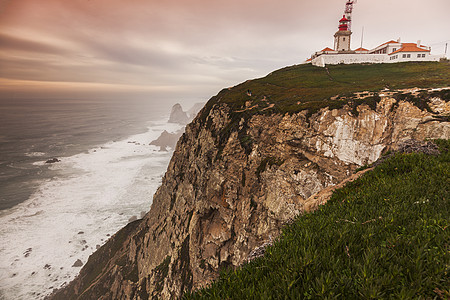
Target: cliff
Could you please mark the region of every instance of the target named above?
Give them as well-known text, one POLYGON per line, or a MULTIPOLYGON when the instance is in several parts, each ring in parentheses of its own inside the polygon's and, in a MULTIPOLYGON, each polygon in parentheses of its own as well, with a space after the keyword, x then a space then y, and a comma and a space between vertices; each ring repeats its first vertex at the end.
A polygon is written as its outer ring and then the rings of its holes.
POLYGON ((450 92, 445 88, 450 81, 450 66, 445 63, 410 64, 358 66, 334 66, 328 70, 307 65, 290 67, 271 73, 267 77, 246 82, 233 88, 223 90, 210 100, 186 129, 178 143, 161 186, 154 196, 152 207, 144 218, 131 223, 115 235, 91 257, 76 279, 63 289, 53 295, 52 299, 137 299, 178 297, 185 291, 200 287, 217 278, 220 268, 242 265, 252 250, 279 234, 282 226, 304 211, 316 207, 313 195, 328 187, 339 183, 354 173, 356 168, 376 161, 384 151, 395 149, 403 142, 410 139, 450 138, 448 122, 450 92))
POLYGON ((330 199, 317 210, 303 214, 282 229, 280 236, 264 249, 252 252, 257 256, 264 255, 236 269, 221 271, 219 278, 207 287, 184 294, 183 299, 314 299, 450 299, 450 278, 448 274, 448 263, 450 256, 447 245, 450 238, 449 224, 450 206, 449 198, 450 184, 450 140, 437 140, 424 142, 409 140, 397 151, 386 154, 371 167, 357 173, 353 177, 360 177, 335 190, 330 199))

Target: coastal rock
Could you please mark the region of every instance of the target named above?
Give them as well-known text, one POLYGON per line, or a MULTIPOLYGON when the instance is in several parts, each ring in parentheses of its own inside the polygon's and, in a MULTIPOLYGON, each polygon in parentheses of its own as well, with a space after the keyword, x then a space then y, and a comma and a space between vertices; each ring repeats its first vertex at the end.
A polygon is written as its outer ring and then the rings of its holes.
POLYGON ((419 141, 438 138, 450 139, 450 129, 447 122, 440 120, 425 121, 450 112, 445 99, 434 100, 434 111, 422 110, 409 101, 399 101, 387 95, 378 101, 374 109, 363 103, 355 108, 344 105, 340 108, 323 108, 310 115, 305 111, 287 114, 255 114, 235 120, 238 113, 221 100, 211 101, 187 127, 179 141, 161 185, 155 194, 151 209, 143 218, 130 223, 93 254, 76 279, 63 289, 53 295, 53 299, 75 299, 80 295, 87 299, 106 298, 119 299, 178 298, 186 291, 204 286, 216 278, 220 269, 239 266, 251 258, 262 254, 272 238, 277 238, 283 225, 305 211, 309 211, 326 202, 334 187, 345 180, 355 180, 351 176, 358 167, 375 162, 385 151, 401 149, 411 139, 419 141))
POLYGON ((56 163, 62 161, 57 158, 53 158, 46 161, 47 164, 51 164, 56 163))
POLYGON ((182 125, 186 125, 189 121, 189 117, 186 112, 183 111, 182 106, 178 103, 172 107, 172 108, 168 122, 171 123, 177 123, 182 125))
POLYGON ((79 259, 78 258, 76 262, 75 260, 75 263, 71 266, 74 267, 79 267, 83 266, 83 262, 79 259))
POLYGON ((32 252, 32 248, 28 248, 23 254, 24 254, 24 257, 28 257, 31 253, 32 252))
POLYGON ((183 129, 174 133, 170 133, 165 130, 164 130, 161 134, 157 139, 152 141, 150 144, 151 145, 159 146, 161 150, 166 150, 167 147, 174 148, 179 138, 180 138, 184 131, 184 129, 183 129))
POLYGON ((205 103, 195 103, 187 112, 183 111, 183 110, 182 106, 178 103, 172 107, 170 115, 168 122, 171 123, 175 123, 183 125, 185 125, 192 121, 195 117, 197 113, 201 110, 204 104, 205 103))

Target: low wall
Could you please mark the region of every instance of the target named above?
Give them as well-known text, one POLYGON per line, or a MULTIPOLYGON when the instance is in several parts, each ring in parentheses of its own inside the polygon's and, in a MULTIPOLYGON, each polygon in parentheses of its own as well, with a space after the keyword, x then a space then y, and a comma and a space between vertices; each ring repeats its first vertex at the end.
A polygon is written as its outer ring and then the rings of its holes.
POLYGON ((417 58, 413 55, 409 58, 402 58, 400 54, 398 58, 391 60, 388 54, 384 54, 326 54, 318 56, 311 61, 312 65, 323 67, 328 64, 334 65, 337 64, 348 64, 371 63, 391 63, 411 61, 438 61, 445 56, 437 55, 428 55, 423 58, 417 58))
POLYGON ((347 64, 370 63, 384 63, 389 62, 389 57, 384 54, 336 54, 332 55, 321 55, 317 57, 312 60, 312 64, 316 66, 324 67, 328 64, 334 65, 335 64, 347 64))

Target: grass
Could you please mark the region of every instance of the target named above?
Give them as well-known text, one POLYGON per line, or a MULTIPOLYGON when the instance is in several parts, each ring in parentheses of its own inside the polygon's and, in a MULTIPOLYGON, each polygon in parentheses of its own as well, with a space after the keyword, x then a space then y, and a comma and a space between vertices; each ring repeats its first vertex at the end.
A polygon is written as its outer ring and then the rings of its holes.
POLYGON ((214 103, 226 103, 231 106, 234 111, 244 109, 246 101, 252 101, 252 105, 258 104, 258 108, 254 109, 254 113, 289 113, 296 112, 306 109, 315 109, 330 105, 335 106, 341 103, 330 98, 336 95, 348 95, 365 90, 375 92, 388 88, 393 89, 400 89, 416 87, 425 88, 440 87, 446 85, 450 82, 450 64, 446 62, 412 62, 408 63, 384 64, 363 65, 359 64, 351 65, 334 65, 328 66, 329 76, 325 68, 316 67, 309 64, 292 66, 275 71, 263 78, 247 81, 232 88, 223 90, 210 100, 214 103), (270 104, 274 104, 274 107, 261 111, 270 104), (246 93, 251 90, 251 97, 246 93))
POLYGON ((294 223, 284 228, 278 241, 266 250, 265 256, 235 270, 229 269, 221 272, 220 278, 205 289, 183 295, 185 299, 448 299, 450 295, 450 207, 449 196, 450 186, 449 141, 438 141, 442 152, 439 156, 429 156, 420 153, 406 154, 397 154, 357 180, 336 191, 328 203, 314 212, 298 217, 294 223))

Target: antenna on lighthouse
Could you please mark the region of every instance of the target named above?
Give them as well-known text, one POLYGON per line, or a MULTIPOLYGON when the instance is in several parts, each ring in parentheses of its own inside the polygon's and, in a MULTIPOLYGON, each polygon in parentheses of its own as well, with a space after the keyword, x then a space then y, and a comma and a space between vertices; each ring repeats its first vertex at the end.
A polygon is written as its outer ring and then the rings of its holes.
POLYGON ((364 31, 364 26, 362 27, 361 42, 361 46, 360 46, 362 50, 363 45, 364 31))
POLYGON ((345 17, 349 20, 348 25, 348 30, 351 31, 352 17, 353 5, 358 1, 356 0, 347 0, 347 2, 345 8, 345 17))

